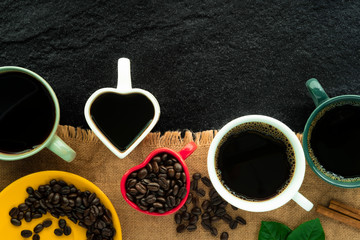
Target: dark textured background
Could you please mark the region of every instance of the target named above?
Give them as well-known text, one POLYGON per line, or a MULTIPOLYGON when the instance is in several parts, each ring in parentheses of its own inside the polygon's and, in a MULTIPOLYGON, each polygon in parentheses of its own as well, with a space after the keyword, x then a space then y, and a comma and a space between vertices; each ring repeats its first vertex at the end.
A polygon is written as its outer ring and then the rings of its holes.
POLYGON ((24 1, 2 0, 0 4, 0 65, 15 65, 29 68, 44 77, 52 86, 60 100, 61 114, 60 123, 88 128, 82 111, 88 97, 99 88, 116 86, 117 71, 116 66, 118 57, 129 57, 132 61, 132 72, 133 86, 148 90, 158 99, 161 109, 161 117, 155 129, 160 131, 189 129, 195 131, 220 128, 227 122, 237 117, 248 114, 262 114, 274 117, 289 125, 294 131, 302 131, 306 121, 314 106, 304 86, 305 81, 312 77, 318 78, 330 96, 345 94, 360 94, 359 68, 360 22, 360 1, 240 1, 236 4, 224 0, 212 1, 188 0, 175 3, 163 3, 159 1, 24 1))

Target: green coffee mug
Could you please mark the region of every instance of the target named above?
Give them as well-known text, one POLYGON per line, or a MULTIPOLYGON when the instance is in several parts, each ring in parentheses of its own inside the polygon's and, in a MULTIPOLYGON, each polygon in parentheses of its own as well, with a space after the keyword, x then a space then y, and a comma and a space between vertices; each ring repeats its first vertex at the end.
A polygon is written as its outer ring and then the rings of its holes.
MULTIPOLYGON (((3 92, 0 104, 0 119, 6 117, 9 111, 14 111, 11 109, 16 108, 17 113, 21 116, 21 111, 29 112, 29 118, 32 118, 31 113, 36 111, 33 109, 40 109, 41 101, 36 101, 40 104, 32 108, 28 106, 30 97, 33 92, 42 92, 45 97, 46 94, 48 102, 47 105, 52 107, 51 116, 52 121, 48 121, 47 131, 42 134, 41 142, 30 148, 19 151, 10 151, 0 150, 0 160, 4 160, 9 161, 23 159, 33 155, 37 153, 46 147, 66 161, 71 162, 75 157, 76 153, 55 134, 59 124, 60 113, 58 100, 51 86, 39 75, 27 69, 14 66, 5 66, 0 68, 0 81, 0 89, 3 83, 3 91, 10 91, 8 92, 3 92), (36 90, 29 90, 30 94, 26 93, 27 87, 22 87, 14 84, 14 77, 22 78, 31 80, 20 80, 30 84, 28 85, 36 90), (15 96, 13 101, 13 105, 6 105, 6 102, 15 96), (27 107, 17 108, 19 104, 27 105, 25 106, 27 107), (29 95, 27 95, 22 97, 22 94, 19 89, 29 95), (7 98, 3 96, 6 94, 7 98)), ((12 137, 16 140, 11 139, 11 141, 25 142, 26 141, 20 138, 12 137)), ((32 132, 27 136, 32 136, 36 134, 36 128, 31 128, 32 132)), ((3 125, 3 129, 7 130, 10 120, 7 120, 6 125, 3 125)), ((7 136, 13 136, 10 129, 7 136)), ((26 123, 22 119, 19 123, 26 123)), ((5 139, 3 144, 7 144, 5 139)), ((0 120, 0 124, 4 123, 0 120)), ((27 118, 26 121, 30 121, 27 118)))
POLYGON ((320 84, 316 79, 312 78, 306 82, 306 86, 316 106, 315 110, 312 113, 307 121, 303 134, 303 139, 302 141, 306 159, 308 163, 311 168, 320 178, 329 183, 336 186, 344 188, 353 188, 360 187, 360 177, 352 178, 343 178, 337 175, 336 176, 336 172, 331 173, 326 170, 317 160, 314 152, 311 147, 310 141, 313 129, 319 119, 324 116, 325 113, 336 106, 340 106, 349 104, 354 105, 360 107, 360 96, 356 95, 343 95, 331 98, 328 97, 328 96, 320 84))

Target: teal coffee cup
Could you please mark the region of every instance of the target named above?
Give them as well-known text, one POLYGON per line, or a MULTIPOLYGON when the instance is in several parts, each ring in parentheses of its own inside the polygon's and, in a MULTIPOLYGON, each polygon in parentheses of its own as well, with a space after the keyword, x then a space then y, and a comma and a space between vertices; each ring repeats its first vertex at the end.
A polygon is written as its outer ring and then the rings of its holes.
POLYGON ((27 69, 13 66, 0 67, 0 160, 12 161, 26 158, 37 153, 46 147, 66 161, 71 162, 75 157, 75 152, 55 134, 59 124, 60 113, 58 100, 54 92, 48 83, 39 75, 27 69))
POLYGON ((306 81, 306 86, 314 102, 316 107, 307 121, 303 134, 303 146, 307 162, 311 168, 320 178, 329 183, 342 188, 353 188, 360 187, 360 96, 356 95, 345 95, 329 98, 323 88, 317 80, 313 78, 306 81))

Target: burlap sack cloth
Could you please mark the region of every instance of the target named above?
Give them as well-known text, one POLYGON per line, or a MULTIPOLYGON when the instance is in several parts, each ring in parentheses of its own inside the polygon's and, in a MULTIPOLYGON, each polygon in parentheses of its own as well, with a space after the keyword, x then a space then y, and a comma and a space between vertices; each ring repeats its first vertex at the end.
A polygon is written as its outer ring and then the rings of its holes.
MULTIPOLYGON (((120 190, 120 181, 123 174, 130 168, 142 162, 151 151, 159 147, 167 147, 178 151, 190 141, 194 140, 198 148, 186 161, 190 174, 199 172, 203 175, 207 175, 207 151, 216 131, 208 131, 197 133, 186 132, 182 139, 180 132, 168 132, 160 137, 160 133, 151 133, 126 159, 119 159, 89 130, 76 129, 72 127, 60 126, 57 134, 77 152, 77 156, 73 162, 67 163, 46 149, 31 158, 12 162, 0 161, 0 170, 1 174, 0 185, 1 190, 15 180, 28 174, 45 170, 61 170, 71 172, 86 178, 98 186, 109 198, 117 211, 120 221, 123 235, 123 239, 185 239, 219 239, 220 232, 227 231, 232 239, 254 240, 258 238, 258 234, 262 220, 282 222, 293 229, 303 222, 320 217, 327 240, 338 239, 351 240, 360 239, 360 230, 351 227, 320 215, 315 212, 315 208, 308 213, 292 201, 276 210, 264 213, 253 213, 240 210, 234 211, 227 205, 227 209, 233 217, 239 215, 246 219, 247 223, 245 226, 239 225, 235 230, 231 230, 225 222, 220 221, 215 224, 219 232, 217 237, 212 236, 209 232, 204 230, 198 222, 198 229, 194 232, 176 233, 176 226, 173 215, 162 217, 149 216, 138 212, 129 206, 122 197, 120 190)), ((299 191, 315 205, 319 204, 327 205, 330 199, 336 199, 360 209, 360 189, 342 189, 326 183, 314 174, 311 169, 307 166, 305 179, 299 191)), ((200 184, 205 190, 207 188, 200 184)))

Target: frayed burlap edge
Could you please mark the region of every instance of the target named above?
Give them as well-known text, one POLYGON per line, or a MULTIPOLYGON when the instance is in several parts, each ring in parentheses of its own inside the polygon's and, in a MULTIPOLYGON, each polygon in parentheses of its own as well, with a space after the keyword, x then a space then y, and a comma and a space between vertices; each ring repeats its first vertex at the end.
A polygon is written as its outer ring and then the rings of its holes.
MULTIPOLYGON (((199 146, 206 145, 210 145, 214 137, 218 131, 216 130, 210 130, 199 132, 194 133, 191 131, 187 130, 183 132, 179 131, 168 131, 163 134, 159 132, 153 132, 149 133, 143 141, 143 144, 148 145, 161 145, 159 146, 168 145, 182 145, 191 141, 193 141, 199 146)), ((100 142, 99 138, 90 130, 66 125, 59 125, 57 132, 58 136, 62 138, 70 138, 81 141, 86 142, 100 142)), ((302 139, 302 134, 298 133, 296 134, 301 143, 302 139)))

